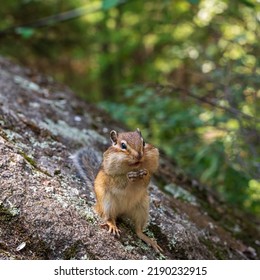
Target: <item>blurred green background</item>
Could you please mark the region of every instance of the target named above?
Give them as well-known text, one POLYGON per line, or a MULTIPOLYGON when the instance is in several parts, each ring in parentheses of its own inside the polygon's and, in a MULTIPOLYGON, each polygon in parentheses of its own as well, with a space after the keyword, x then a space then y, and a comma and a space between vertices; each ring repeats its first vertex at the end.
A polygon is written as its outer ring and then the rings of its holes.
POLYGON ((95 0, 91 1, 75 0, 58 1, 52 0, 10 0, 1 2, 0 17, 0 55, 41 71, 70 86, 81 98, 94 103, 108 111, 115 118, 127 124, 129 128, 139 127, 150 142, 158 146, 177 162, 186 173, 217 191, 225 201, 250 213, 260 216, 260 166, 259 149, 260 137, 259 133, 260 61, 260 0, 127 0, 95 0))

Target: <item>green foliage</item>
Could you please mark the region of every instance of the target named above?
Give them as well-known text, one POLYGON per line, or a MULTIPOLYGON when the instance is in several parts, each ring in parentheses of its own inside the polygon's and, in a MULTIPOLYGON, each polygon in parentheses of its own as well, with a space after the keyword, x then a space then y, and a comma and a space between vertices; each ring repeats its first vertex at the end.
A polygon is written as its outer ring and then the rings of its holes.
POLYGON ((199 0, 188 0, 188 2, 190 2, 192 4, 198 4, 199 2, 199 0))
POLYGON ((21 27, 19 29, 18 27, 16 31, 18 35, 19 33, 24 39, 28 39, 33 36, 35 30, 33 28, 21 27))
POLYGON ((259 126, 260 66, 259 62, 260 44, 260 26, 259 21, 260 5, 250 0, 206 0, 122 1, 118 0, 68 1, 20 1, 11 0, 1 3, 0 16, 0 51, 2 55, 14 57, 23 64, 34 66, 71 86, 79 95, 87 100, 97 103, 132 128, 140 127, 147 138, 177 161, 180 166, 187 172, 218 191, 231 204, 236 205, 254 213, 260 213, 260 189, 259 126), (51 16, 52 24, 45 19, 51 16))
MULTIPOLYGON (((240 134, 243 129, 243 125, 239 126, 236 113, 230 115, 230 112, 226 112, 222 109, 215 109, 212 112, 212 107, 204 106, 191 100, 178 98, 178 90, 174 89, 170 92, 165 92, 165 89, 148 86, 137 85, 130 88, 122 89, 124 96, 121 101, 116 103, 108 101, 104 101, 100 103, 101 107, 112 113, 116 119, 123 121, 133 128, 139 127, 147 138, 176 160, 190 175, 198 179, 202 182, 216 189, 230 204, 243 206, 255 213, 259 213, 259 199, 260 201, 259 189, 255 187, 248 191, 251 180, 259 175, 259 158, 253 153, 249 151, 258 147, 250 142, 246 135, 240 134)), ((254 130, 250 120, 243 120, 245 126, 254 130)), ((200 95, 199 89, 196 95, 200 95)))
POLYGON ((121 1, 119 0, 103 0, 102 4, 102 8, 105 10, 108 10, 118 5, 121 1))

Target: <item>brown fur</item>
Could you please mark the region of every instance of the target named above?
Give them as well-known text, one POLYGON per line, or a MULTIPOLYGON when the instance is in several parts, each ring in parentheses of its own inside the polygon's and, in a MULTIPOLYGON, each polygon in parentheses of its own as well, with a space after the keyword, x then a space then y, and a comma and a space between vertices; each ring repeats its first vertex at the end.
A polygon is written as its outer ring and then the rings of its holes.
POLYGON ((158 149, 149 144, 143 145, 143 140, 139 131, 134 132, 118 133, 113 132, 111 138, 113 145, 103 154, 103 162, 95 180, 94 187, 97 201, 95 207, 98 214, 103 218, 111 233, 119 235, 119 230, 116 225, 116 218, 122 215, 129 217, 133 221, 137 235, 144 241, 149 244, 157 251, 161 250, 157 243, 142 233, 142 231, 148 221, 149 205, 148 187, 152 174, 158 169, 159 154, 158 149), (126 145, 128 149, 122 149, 121 144, 123 141, 126 145))

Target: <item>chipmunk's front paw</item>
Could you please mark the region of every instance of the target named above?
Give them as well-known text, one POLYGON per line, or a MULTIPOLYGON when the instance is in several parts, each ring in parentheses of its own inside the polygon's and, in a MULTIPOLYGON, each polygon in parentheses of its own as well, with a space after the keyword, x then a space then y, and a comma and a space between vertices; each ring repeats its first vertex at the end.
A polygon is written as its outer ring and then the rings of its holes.
POLYGON ((139 175, 139 179, 140 177, 141 179, 148 174, 148 171, 146 169, 142 169, 138 171, 139 175))
POLYGON ((132 172, 128 172, 127 175, 128 179, 133 182, 137 180, 139 177, 138 171, 130 171, 132 172))
POLYGON ((144 179, 142 178, 148 174, 148 171, 145 169, 140 169, 142 170, 128 172, 127 175, 128 179, 133 182, 139 179, 144 179))

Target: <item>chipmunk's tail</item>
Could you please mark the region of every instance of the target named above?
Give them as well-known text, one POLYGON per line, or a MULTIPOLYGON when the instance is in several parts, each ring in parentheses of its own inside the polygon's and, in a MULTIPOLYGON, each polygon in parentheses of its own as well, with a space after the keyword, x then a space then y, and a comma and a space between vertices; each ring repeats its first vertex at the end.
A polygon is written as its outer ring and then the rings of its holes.
POLYGON ((78 173, 82 179, 86 182, 87 186, 92 188, 94 181, 95 178, 100 166, 100 164, 102 160, 100 153, 99 153, 95 150, 91 148, 86 147, 77 151, 77 152, 70 156, 78 172, 78 173))

